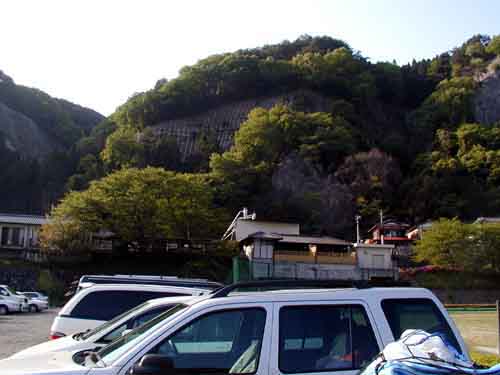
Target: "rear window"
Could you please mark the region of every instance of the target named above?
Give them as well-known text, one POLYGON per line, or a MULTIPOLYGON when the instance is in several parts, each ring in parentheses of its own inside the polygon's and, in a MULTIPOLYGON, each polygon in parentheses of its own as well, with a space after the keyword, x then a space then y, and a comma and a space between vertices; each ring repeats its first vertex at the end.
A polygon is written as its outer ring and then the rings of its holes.
POLYGON ((431 299, 386 299, 382 301, 382 308, 395 339, 399 339, 402 333, 408 329, 414 329, 423 330, 429 333, 439 334, 460 353, 463 353, 453 332, 439 309, 431 299))
POLYGON ((140 291, 134 291, 127 290, 123 291, 100 291, 92 292, 85 296, 73 309, 70 316, 76 318, 107 321, 124 312, 150 299, 165 297, 180 296, 185 294, 160 292, 140 291))

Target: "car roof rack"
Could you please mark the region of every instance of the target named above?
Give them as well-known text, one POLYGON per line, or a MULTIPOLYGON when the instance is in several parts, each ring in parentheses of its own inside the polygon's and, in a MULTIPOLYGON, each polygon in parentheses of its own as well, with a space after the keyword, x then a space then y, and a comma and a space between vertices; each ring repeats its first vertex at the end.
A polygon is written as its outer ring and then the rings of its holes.
POLYGON ((408 282, 404 281, 372 280, 307 280, 285 279, 279 280, 258 280, 236 283, 217 289, 211 292, 211 298, 227 297, 232 292, 242 289, 251 289, 249 291, 268 291, 275 290, 298 289, 334 289, 349 288, 364 289, 374 287, 408 287, 412 285, 408 282))
POLYGON ((213 290, 221 288, 224 285, 217 282, 211 281, 204 279, 189 279, 179 278, 175 276, 160 276, 138 275, 83 275, 78 282, 78 287, 83 283, 106 284, 138 284, 161 285, 183 287, 200 288, 213 290))

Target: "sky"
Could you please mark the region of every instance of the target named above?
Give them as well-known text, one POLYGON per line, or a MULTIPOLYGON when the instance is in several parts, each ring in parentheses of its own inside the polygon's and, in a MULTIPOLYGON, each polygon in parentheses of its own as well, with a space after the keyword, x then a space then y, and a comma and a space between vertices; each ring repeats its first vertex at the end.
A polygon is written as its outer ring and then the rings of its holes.
POLYGON ((129 0, 2 0, 0 7, 0 69, 19 84, 39 88, 53 96, 66 99, 108 115, 135 93, 151 89, 159 78, 176 78, 179 69, 209 55, 297 39, 301 34, 326 35, 343 40, 374 62, 395 60, 400 65, 415 59, 429 58, 458 46, 474 34, 500 35, 500 1, 488 0, 266 0, 129 0))

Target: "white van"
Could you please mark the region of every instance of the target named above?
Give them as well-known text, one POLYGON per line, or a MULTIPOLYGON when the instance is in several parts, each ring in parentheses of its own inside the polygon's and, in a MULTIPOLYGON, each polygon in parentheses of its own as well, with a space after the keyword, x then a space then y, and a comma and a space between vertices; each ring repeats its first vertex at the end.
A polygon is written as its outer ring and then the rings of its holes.
POLYGON ((28 298, 24 296, 19 296, 6 285, 0 285, 0 315, 4 315, 13 312, 20 312, 28 308, 28 298))
POLYGON ((469 361, 467 350, 458 330, 442 305, 430 291, 418 288, 344 288, 336 289, 283 290, 260 292, 241 292, 230 294, 231 288, 213 293, 209 297, 190 298, 135 329, 97 352, 61 352, 24 358, 0 360, 1 375, 114 375, 137 374, 159 375, 166 374, 247 374, 262 375, 285 374, 317 375, 323 373, 334 373, 338 375, 355 375, 365 366, 388 344, 400 338, 401 334, 408 329, 419 329, 440 335, 469 361))
POLYGON ((49 339, 55 339, 69 335, 90 330, 102 324, 148 300, 156 298, 180 296, 195 296, 210 293, 205 289, 201 289, 169 286, 129 284, 103 284, 101 285, 94 285, 83 289, 73 296, 60 311, 54 320, 50 330, 49 339))

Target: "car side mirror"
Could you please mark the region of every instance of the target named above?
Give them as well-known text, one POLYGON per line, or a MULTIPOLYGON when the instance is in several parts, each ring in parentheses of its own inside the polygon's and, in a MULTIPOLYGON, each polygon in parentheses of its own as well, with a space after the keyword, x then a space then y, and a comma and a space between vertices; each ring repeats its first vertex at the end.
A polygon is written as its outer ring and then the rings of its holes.
POLYGON ((141 360, 137 364, 133 366, 130 372, 130 375, 168 375, 174 373, 174 363, 171 357, 163 355, 155 354, 148 354, 141 358, 141 360))

